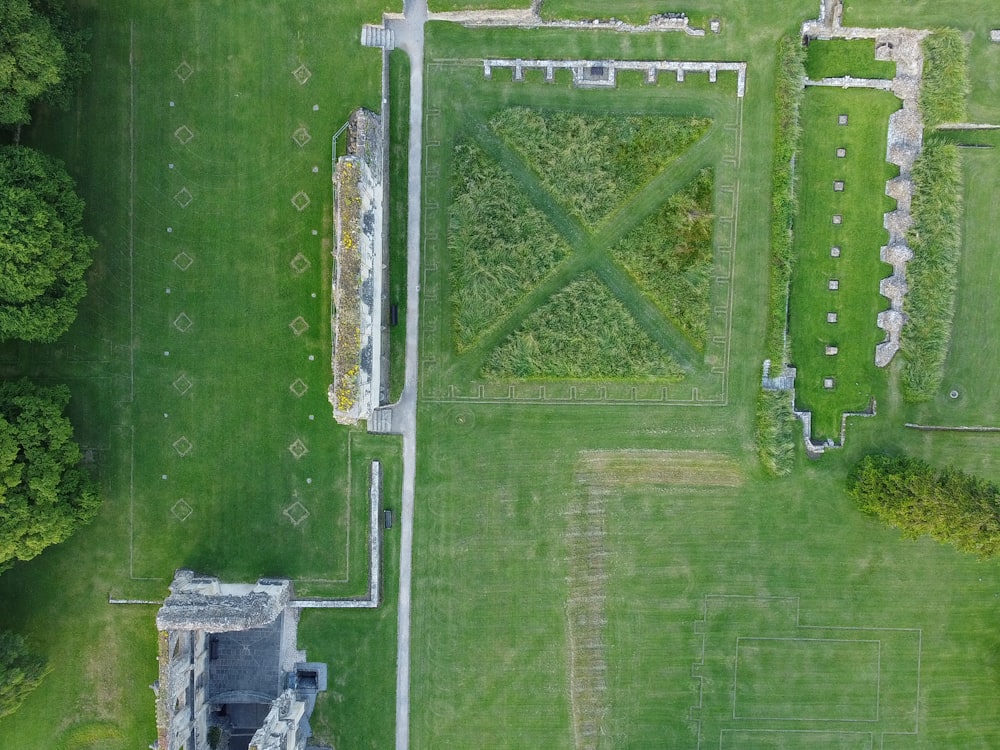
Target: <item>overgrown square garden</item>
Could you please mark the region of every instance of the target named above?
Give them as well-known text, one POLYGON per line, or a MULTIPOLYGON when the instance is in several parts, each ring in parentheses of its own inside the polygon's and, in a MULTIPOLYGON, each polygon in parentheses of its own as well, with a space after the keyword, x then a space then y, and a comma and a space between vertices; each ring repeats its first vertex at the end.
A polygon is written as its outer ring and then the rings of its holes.
POLYGON ((573 88, 570 70, 556 70, 550 82, 536 69, 517 82, 509 71, 497 70, 487 79, 482 62, 435 61, 428 65, 426 120, 422 350, 421 395, 431 401, 636 402, 723 404, 727 401, 732 269, 738 204, 741 107, 734 74, 709 84, 707 74, 678 85, 665 73, 651 86, 640 71, 620 72, 616 89, 573 88))

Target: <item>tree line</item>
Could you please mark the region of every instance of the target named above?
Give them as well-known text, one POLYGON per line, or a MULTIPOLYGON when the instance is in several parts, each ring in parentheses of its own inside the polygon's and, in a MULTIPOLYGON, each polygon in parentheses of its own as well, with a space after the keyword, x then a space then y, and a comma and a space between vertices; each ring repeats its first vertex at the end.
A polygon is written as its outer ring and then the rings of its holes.
MULTIPOLYGON (((0 343, 15 341, 52 343, 65 333, 76 319, 78 306, 87 291, 85 277, 97 243, 83 231, 84 206, 64 165, 51 156, 20 144, 21 133, 39 107, 67 109, 72 103, 76 85, 89 69, 88 32, 76 28, 62 0, 0 0, 0 279, 0 343)), ((46 386, 22 379, 0 383, 0 573, 39 554, 47 547, 67 539, 80 525, 93 520, 100 502, 96 482, 81 464, 81 453, 65 410, 71 394, 67 386, 46 386)), ((32 652, 23 636, 0 630, 0 718, 14 712, 43 678, 48 668, 44 658, 32 652)))
POLYGON ((903 531, 906 536, 913 538, 928 535, 939 541, 950 543, 960 550, 986 558, 995 557, 1000 551, 1000 487, 989 481, 952 468, 938 469, 915 457, 872 454, 863 458, 853 470, 848 483, 849 490, 861 510, 903 531))

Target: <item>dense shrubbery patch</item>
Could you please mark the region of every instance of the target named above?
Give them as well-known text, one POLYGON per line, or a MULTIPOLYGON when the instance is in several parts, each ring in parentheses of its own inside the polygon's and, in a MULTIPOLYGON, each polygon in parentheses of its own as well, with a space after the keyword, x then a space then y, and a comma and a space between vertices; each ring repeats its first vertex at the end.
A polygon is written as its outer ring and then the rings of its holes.
POLYGON ((902 348, 907 361, 902 380, 905 397, 911 401, 923 401, 933 397, 940 385, 950 342, 960 248, 960 221, 962 214, 961 170, 958 146, 934 138, 928 138, 912 172, 915 189, 912 203, 913 227, 908 236, 908 242, 915 255, 907 268, 909 289, 903 306, 909 318, 902 331, 902 348))
POLYGON ((562 112, 546 112, 521 107, 502 110, 491 119, 490 126, 507 144, 528 162, 544 186, 578 218, 589 226, 599 225, 613 209, 638 190, 705 134, 711 123, 710 119, 695 117, 673 117, 646 115, 618 115, 600 116, 590 113, 562 112))
POLYGON ((493 327, 525 293, 544 279, 571 250, 542 214, 531 205, 514 179, 475 144, 460 143, 455 146, 453 188, 448 243, 451 260, 450 276, 454 331, 457 349, 463 351, 474 345, 477 339, 493 327))
POLYGON ((970 87, 966 45, 960 33, 954 29, 940 29, 923 40, 922 47, 924 55, 923 76, 920 98, 920 105, 925 127, 931 128, 946 122, 962 122, 966 117, 966 100, 970 87))
POLYGON ((950 468, 939 470, 916 458, 873 454, 862 458, 849 479, 849 489, 860 509, 903 531, 905 535, 914 538, 927 534, 939 541, 946 542, 965 552, 971 552, 985 558, 995 556, 1000 550, 1000 487, 981 478, 950 468))
POLYGON ((704 169, 689 185, 669 198, 660 210, 623 238, 611 251, 612 255, 623 264, 642 290, 677 326, 700 349, 704 347, 710 310, 709 295, 713 257, 712 248, 712 233, 714 218, 712 208, 714 177, 712 169, 704 169))
POLYGON ((594 274, 588 273, 578 278, 527 317, 523 325, 493 352, 484 365, 483 375, 491 379, 557 378, 562 379, 657 379, 680 380, 683 372, 664 350, 642 329, 626 308, 594 274))
POLYGON ((795 450, 795 441, 796 419, 792 412, 790 403, 791 397, 787 391, 762 391, 757 402, 755 437, 759 458, 766 471, 773 476, 784 476, 791 472, 795 450))
POLYGON ((796 206, 794 186, 794 160, 800 136, 799 111, 803 87, 805 53, 797 39, 786 37, 779 42, 775 92, 776 106, 775 128, 775 150, 772 168, 772 203, 770 237, 771 252, 768 320, 767 329, 766 352, 773 362, 780 365, 786 358, 784 335, 786 324, 786 306, 791 273, 792 235, 792 224, 796 206))
MULTIPOLYGON (((788 294, 792 267, 792 225, 796 207, 794 176, 794 160, 801 132, 799 116, 805 73, 805 52, 797 38, 785 37, 779 42, 776 75, 775 151, 772 166, 772 204, 770 230, 770 249, 768 311, 765 345, 765 353, 779 369, 787 360, 787 347, 785 336, 788 294)), ((755 436, 760 460, 769 473, 780 476, 790 472, 794 453, 794 419, 787 394, 762 391, 758 395, 755 436)))

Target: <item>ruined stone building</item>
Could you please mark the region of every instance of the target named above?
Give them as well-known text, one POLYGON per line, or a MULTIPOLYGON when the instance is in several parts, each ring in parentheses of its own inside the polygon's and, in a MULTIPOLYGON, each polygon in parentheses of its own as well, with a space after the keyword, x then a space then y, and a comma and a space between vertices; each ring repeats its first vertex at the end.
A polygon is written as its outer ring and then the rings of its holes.
POLYGON ((208 750, 218 737, 224 737, 229 750, 305 750, 311 734, 308 720, 315 705, 317 693, 326 689, 326 665, 306 662, 304 653, 296 649, 298 610, 292 606, 292 583, 284 579, 261 579, 255 584, 225 584, 213 577, 200 577, 188 570, 178 570, 168 596, 156 617, 159 634, 159 680, 153 685, 156 692, 157 730, 156 750, 208 750))

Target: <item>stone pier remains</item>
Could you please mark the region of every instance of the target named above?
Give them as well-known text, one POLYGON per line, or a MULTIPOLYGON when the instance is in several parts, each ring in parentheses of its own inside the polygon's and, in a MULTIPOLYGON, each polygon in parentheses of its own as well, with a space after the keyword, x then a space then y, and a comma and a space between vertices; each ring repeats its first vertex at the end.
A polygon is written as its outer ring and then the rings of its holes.
POLYGON ((715 83, 719 72, 735 72, 737 76, 737 98, 745 97, 747 66, 745 62, 663 61, 576 60, 512 59, 494 59, 483 59, 484 76, 487 80, 492 79, 494 69, 511 69, 514 81, 524 81, 526 70, 543 70, 545 82, 554 82, 555 70, 567 69, 572 71, 574 85, 581 88, 596 87, 616 87, 618 71, 643 71, 646 83, 655 84, 661 72, 674 73, 678 82, 683 82, 687 73, 708 73, 710 83, 715 83))

